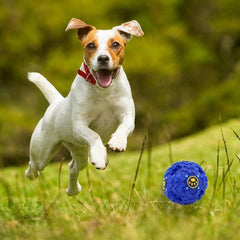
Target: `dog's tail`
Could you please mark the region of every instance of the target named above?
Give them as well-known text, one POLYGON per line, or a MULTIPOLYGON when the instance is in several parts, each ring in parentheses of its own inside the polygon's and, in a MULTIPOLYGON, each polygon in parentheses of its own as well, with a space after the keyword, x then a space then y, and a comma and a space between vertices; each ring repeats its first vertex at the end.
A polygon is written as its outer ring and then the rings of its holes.
POLYGON ((29 74, 28 72, 28 77, 29 81, 33 82, 40 90, 46 98, 47 100, 50 104, 56 101, 63 99, 63 97, 49 81, 39 73, 34 72, 30 72, 29 74))

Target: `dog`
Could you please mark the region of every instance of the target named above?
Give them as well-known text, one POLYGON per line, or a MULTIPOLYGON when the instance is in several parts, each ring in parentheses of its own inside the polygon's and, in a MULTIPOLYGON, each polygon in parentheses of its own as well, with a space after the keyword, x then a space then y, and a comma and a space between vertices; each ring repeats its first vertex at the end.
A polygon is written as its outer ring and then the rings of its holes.
POLYGON ((105 169, 108 163, 107 156, 107 149, 104 144, 110 149, 117 152, 122 152, 126 150, 128 136, 134 130, 135 122, 135 109, 130 87, 128 80, 122 66, 124 58, 124 50, 127 42, 134 36, 143 36, 144 34, 138 22, 134 20, 129 22, 124 23, 109 30, 97 30, 94 26, 87 24, 77 18, 72 18, 67 26, 66 31, 73 29, 77 30, 78 37, 84 49, 84 60, 73 82, 68 96, 64 98, 47 79, 38 73, 28 73, 28 79, 32 82, 39 88, 50 104, 43 117, 38 123, 33 132, 30 143, 30 160, 25 174, 29 179, 33 180, 39 176, 41 172, 52 158, 62 144, 68 149, 71 155, 72 159, 69 165, 69 183, 66 191, 69 196, 76 195, 81 191, 81 186, 78 181, 79 171, 85 167, 90 160, 96 169, 105 169))

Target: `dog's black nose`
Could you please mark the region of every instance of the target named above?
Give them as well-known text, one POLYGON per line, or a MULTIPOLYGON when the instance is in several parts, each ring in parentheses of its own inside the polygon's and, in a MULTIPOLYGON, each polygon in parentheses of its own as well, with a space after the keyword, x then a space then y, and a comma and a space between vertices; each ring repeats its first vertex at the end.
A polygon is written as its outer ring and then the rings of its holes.
POLYGON ((103 64, 107 64, 109 61, 110 60, 108 56, 106 55, 100 55, 97 60, 98 60, 98 63, 103 64))

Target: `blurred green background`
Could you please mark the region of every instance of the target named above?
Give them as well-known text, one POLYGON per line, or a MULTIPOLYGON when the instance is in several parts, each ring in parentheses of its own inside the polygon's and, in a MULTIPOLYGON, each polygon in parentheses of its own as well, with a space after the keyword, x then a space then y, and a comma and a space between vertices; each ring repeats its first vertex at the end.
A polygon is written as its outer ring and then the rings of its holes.
POLYGON ((26 163, 28 159, 29 140, 34 127, 45 111, 48 105, 45 99, 37 88, 27 81, 26 75, 28 71, 38 71, 48 78, 61 93, 66 96, 77 71, 83 59, 81 46, 75 31, 65 32, 65 28, 72 17, 78 18, 101 29, 109 29, 124 22, 135 19, 140 23, 145 33, 143 38, 134 38, 127 44, 124 67, 131 85, 136 107, 136 130, 129 143, 129 149, 138 149, 144 133, 149 133, 152 144, 161 144, 168 140, 181 137, 200 130, 210 125, 232 118, 237 118, 240 114, 240 16, 240 0, 122 0, 118 2, 110 0, 101 1, 85 0, 43 0, 39 1, 23 0, 0 0, 0 166, 26 163))

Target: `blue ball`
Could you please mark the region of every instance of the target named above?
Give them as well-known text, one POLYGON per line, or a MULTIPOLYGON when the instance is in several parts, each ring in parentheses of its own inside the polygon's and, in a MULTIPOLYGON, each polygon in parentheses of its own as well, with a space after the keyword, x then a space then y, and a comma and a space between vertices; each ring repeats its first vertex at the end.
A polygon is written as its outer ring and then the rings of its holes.
POLYGON ((183 205, 192 204, 201 199, 205 192, 207 188, 208 184, 208 179, 204 171, 197 163, 188 161, 182 161, 175 163, 170 167, 167 170, 164 175, 164 193, 168 199, 175 203, 183 205))

